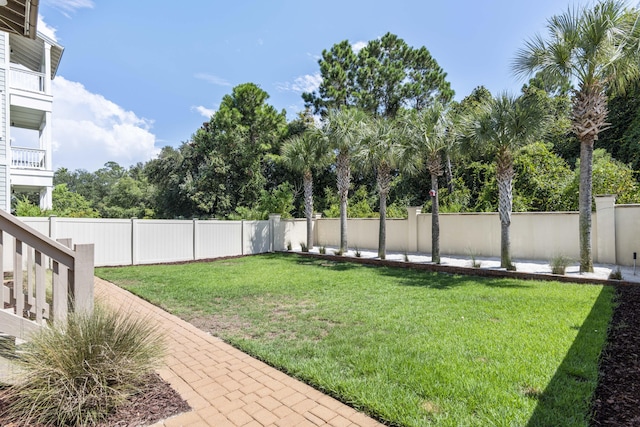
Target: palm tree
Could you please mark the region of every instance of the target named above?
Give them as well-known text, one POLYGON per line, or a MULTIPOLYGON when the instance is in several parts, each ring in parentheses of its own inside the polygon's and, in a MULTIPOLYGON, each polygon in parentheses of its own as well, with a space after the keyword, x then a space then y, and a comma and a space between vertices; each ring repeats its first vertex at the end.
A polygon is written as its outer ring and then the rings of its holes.
POLYGON ((306 251, 313 249, 313 170, 324 167, 328 163, 329 155, 329 148, 326 140, 318 129, 308 129, 303 133, 292 137, 285 142, 281 149, 281 154, 285 164, 294 171, 302 173, 304 193, 306 225, 306 251))
POLYGON ((515 268, 511 261, 509 228, 510 226, 513 201, 512 192, 512 183, 515 175, 513 160, 513 155, 516 149, 531 142, 542 133, 544 128, 545 114, 541 108, 525 94, 517 98, 504 94, 493 99, 481 108, 479 112, 466 123, 467 136, 474 147, 486 150, 495 156, 496 170, 496 177, 499 193, 499 203, 498 207, 501 226, 501 267, 511 270, 515 268))
POLYGON ((323 132, 329 143, 330 147, 336 151, 336 163, 337 185, 340 203, 340 253, 344 253, 348 250, 347 241, 347 211, 348 193, 351 181, 351 159, 353 154, 357 148, 363 134, 364 124, 366 117, 365 113, 357 109, 344 107, 340 109, 330 110, 327 115, 323 132))
POLYGON ((455 135, 452 131, 448 113, 442 104, 436 104, 418 112, 412 112, 405 117, 405 145, 403 149, 403 167, 410 173, 414 173, 423 169, 424 162, 431 178, 432 224, 432 262, 440 264, 439 232, 439 198, 438 177, 443 174, 443 168, 442 157, 447 151, 451 151, 456 142, 455 135))
POLYGON ((379 235, 378 256, 381 260, 386 258, 386 212, 388 195, 391 188, 392 171, 397 168, 400 158, 400 149, 396 127, 390 119, 377 117, 367 121, 363 129, 364 133, 356 155, 358 161, 365 169, 374 170, 376 177, 376 181, 379 198, 379 235))
POLYGON ((548 81, 558 81, 562 78, 568 79, 577 86, 572 95, 572 129, 580 142, 580 175, 579 196, 580 268, 584 273, 593 271, 591 244, 592 175, 594 141, 598 139, 599 133, 607 127, 607 92, 614 93, 623 91, 632 82, 637 81, 639 74, 638 23, 639 11, 627 8, 624 0, 604 0, 590 8, 570 9, 563 14, 550 18, 547 25, 548 35, 547 40, 538 35, 526 43, 525 47, 519 51, 514 62, 514 70, 517 75, 524 76, 538 72, 542 78, 548 81))

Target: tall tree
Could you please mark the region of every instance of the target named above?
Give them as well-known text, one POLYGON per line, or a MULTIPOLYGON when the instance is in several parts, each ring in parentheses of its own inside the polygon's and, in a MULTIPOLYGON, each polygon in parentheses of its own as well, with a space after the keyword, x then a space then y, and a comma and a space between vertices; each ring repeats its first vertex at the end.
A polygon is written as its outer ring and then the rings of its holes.
POLYGON ((467 124, 467 136, 477 149, 482 149, 495 157, 496 172, 499 194, 499 202, 498 207, 501 226, 501 267, 511 270, 515 268, 511 261, 510 242, 510 227, 513 204, 512 186, 514 175, 514 161, 513 156, 516 149, 533 141, 543 133, 545 117, 544 112, 535 101, 535 97, 528 97, 524 95, 517 98, 504 94, 492 99, 467 124))
POLYGON ((404 162, 406 168, 411 174, 426 168, 431 178, 431 189, 430 193, 432 210, 432 262, 440 264, 439 225, 439 198, 438 177, 443 174, 443 155, 448 151, 452 151, 457 139, 452 128, 452 122, 443 104, 437 103, 429 108, 413 112, 405 117, 405 128, 406 142, 403 155, 408 161, 404 162))
POLYGON ((577 86, 572 95, 572 129, 580 142, 580 181, 579 196, 580 270, 586 272, 593 271, 591 243, 592 176, 594 143, 601 131, 607 127, 607 92, 614 93, 623 92, 627 86, 639 76, 638 22, 639 14, 636 9, 627 9, 625 0, 605 0, 597 3, 591 8, 575 8, 549 19, 547 26, 548 34, 546 39, 539 35, 530 40, 517 54, 514 64, 515 74, 525 76, 538 71, 541 78, 551 81, 558 81, 562 78, 568 79, 577 86))
POLYGON ((425 47, 413 48, 407 45, 405 41, 393 34, 387 33, 379 39, 373 40, 356 53, 349 42, 345 40, 324 51, 319 62, 322 81, 317 92, 303 94, 306 105, 314 108, 315 113, 326 114, 328 110, 347 106, 356 106, 375 116, 394 117, 402 107, 422 108, 437 100, 448 102, 455 95, 446 79, 446 74, 425 47))
POLYGON ((302 173, 303 177, 304 199, 306 223, 306 251, 313 249, 313 170, 319 168, 325 167, 329 159, 330 152, 326 138, 316 129, 309 129, 305 132, 294 136, 287 140, 282 147, 281 151, 282 157, 286 165, 295 171, 302 173))
POLYGON ((330 146, 336 153, 336 161, 337 183, 338 195, 340 203, 340 252, 344 253, 348 250, 347 227, 347 212, 348 194, 351 181, 351 162, 354 153, 357 149, 363 134, 366 118, 366 114, 359 109, 342 107, 344 108, 330 110, 328 114, 322 131, 328 140, 330 146))
POLYGON ((279 153, 281 143, 286 131, 286 120, 284 111, 280 112, 266 102, 269 95, 255 84, 247 83, 233 88, 232 94, 224 96, 219 109, 193 136, 191 142, 182 145, 180 149, 183 156, 186 171, 183 186, 188 197, 197 208, 196 215, 206 215, 227 216, 240 206, 254 208, 261 196, 261 192, 266 186, 265 170, 270 162, 269 155, 279 153))
POLYGON ((383 118, 374 118, 371 120, 363 121, 362 138, 356 153, 355 158, 363 168, 373 170, 376 176, 376 184, 379 197, 379 233, 378 256, 381 260, 386 258, 386 223, 387 201, 392 179, 392 172, 398 167, 401 157, 397 128, 391 119, 383 118))

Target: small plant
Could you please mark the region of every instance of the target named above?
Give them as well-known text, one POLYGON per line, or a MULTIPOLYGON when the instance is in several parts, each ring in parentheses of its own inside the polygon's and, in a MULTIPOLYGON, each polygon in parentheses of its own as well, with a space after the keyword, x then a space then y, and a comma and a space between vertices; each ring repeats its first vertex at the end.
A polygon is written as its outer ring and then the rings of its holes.
POLYGON ((306 243, 304 242, 300 242, 301 250, 303 252, 308 252, 308 248, 306 243))
POLYGON ((56 324, 49 328, 43 328, 32 336, 30 341, 24 345, 15 362, 22 373, 21 381, 17 385, 7 388, 3 393, 8 402, 7 416, 19 425, 43 424, 48 425, 93 425, 110 414, 139 388, 144 378, 158 366, 164 353, 164 341, 158 329, 146 320, 97 306, 91 314, 83 313, 71 314, 66 323, 56 324))
POLYGON ((623 276, 621 270, 619 266, 617 266, 616 269, 611 271, 608 277, 611 280, 622 280, 623 278, 623 276))
POLYGON ((334 255, 339 256, 341 256, 345 253, 340 249, 336 249, 338 250, 334 250, 334 255))
POLYGON ((552 258, 550 262, 551 270, 552 274, 564 275, 568 266, 572 261, 567 257, 561 254, 559 254, 552 258))
POLYGON ((319 253, 322 254, 326 254, 326 248, 325 246, 321 246, 319 249, 319 253))
POLYGON ((361 253, 359 249, 358 248, 357 246, 355 249, 355 256, 359 258, 360 258, 362 254, 361 253))
POLYGON ((407 252, 404 252, 404 261, 406 262, 410 262, 409 256, 407 252))
POLYGON ((481 266, 481 262, 476 260, 476 253, 471 250, 469 250, 469 254, 471 259, 471 267, 474 268, 480 268, 481 266))
POLYGON ((291 251, 292 249, 292 245, 290 241, 288 241, 286 245, 287 251, 291 251))

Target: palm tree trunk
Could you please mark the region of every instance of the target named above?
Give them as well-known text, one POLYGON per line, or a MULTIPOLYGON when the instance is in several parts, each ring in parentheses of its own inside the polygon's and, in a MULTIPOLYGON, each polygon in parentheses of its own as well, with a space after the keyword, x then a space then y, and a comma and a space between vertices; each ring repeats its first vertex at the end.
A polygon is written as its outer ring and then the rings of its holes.
POLYGON ((306 231, 307 235, 306 236, 307 246, 306 250, 307 252, 313 248, 313 179, 312 174, 310 170, 305 170, 303 177, 304 197, 305 201, 306 231))
POLYGON ((580 253, 580 272, 593 272, 592 249, 591 245, 592 205, 592 181, 593 155, 594 143, 593 139, 589 138, 590 139, 581 141, 580 162, 579 202, 579 231, 580 253))
POLYGON ((348 154, 343 152, 340 152, 337 157, 336 164, 337 162, 337 184, 340 202, 340 247, 339 251, 344 254, 348 251, 347 242, 347 214, 348 192, 350 184, 350 164, 348 154))
POLYGON ((431 172, 431 189, 435 191, 435 194, 431 196, 432 206, 432 213, 431 217, 432 225, 432 262, 438 264, 441 262, 440 258, 439 235, 440 234, 439 227, 439 203, 438 178, 437 173, 431 172))
POLYGON ((496 171, 499 194, 499 214, 501 225, 501 267, 510 270, 516 270, 511 261, 510 254, 510 226, 513 200, 512 193, 512 183, 514 175, 513 164, 513 160, 511 154, 507 149, 498 154, 496 161, 496 171))
POLYGON ((379 239, 378 256, 381 260, 386 258, 386 221, 387 199, 390 189, 391 175, 389 166, 385 163, 379 165, 377 172, 377 181, 380 200, 379 207, 379 239))
POLYGON ((445 153, 446 157, 446 164, 445 171, 446 183, 449 195, 453 194, 454 188, 451 159, 450 153, 448 151, 445 153))

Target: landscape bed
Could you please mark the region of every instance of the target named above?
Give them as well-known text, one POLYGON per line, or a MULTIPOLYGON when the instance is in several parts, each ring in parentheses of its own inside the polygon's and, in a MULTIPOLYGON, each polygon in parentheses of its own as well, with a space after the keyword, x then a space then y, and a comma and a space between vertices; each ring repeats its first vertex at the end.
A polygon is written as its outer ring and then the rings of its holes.
POLYGON ((375 267, 281 254, 269 254, 213 262, 96 269, 96 274, 131 291, 274 366, 387 423, 406 426, 480 426, 543 425, 588 426, 591 399, 598 380, 598 362, 612 314, 614 289, 610 287, 463 276, 387 267, 375 267))

